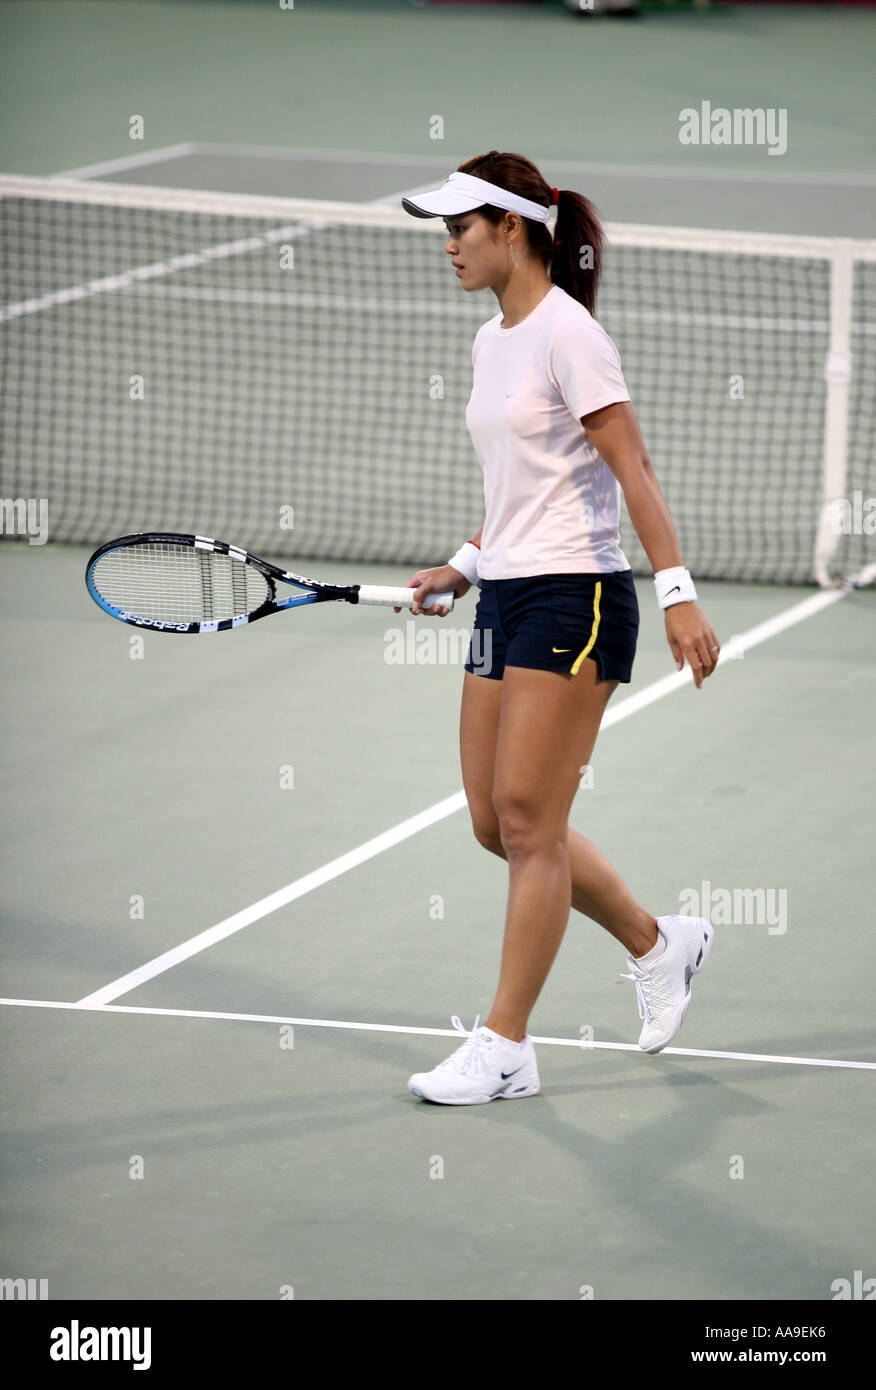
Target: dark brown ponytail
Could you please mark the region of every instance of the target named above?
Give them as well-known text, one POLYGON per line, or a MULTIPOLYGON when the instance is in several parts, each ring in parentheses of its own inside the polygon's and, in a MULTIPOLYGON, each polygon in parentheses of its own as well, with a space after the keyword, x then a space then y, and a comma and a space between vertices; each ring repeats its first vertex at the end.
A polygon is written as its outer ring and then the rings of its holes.
MULTIPOLYGON (((533 219, 523 218, 531 251, 539 256, 553 282, 594 313, 602 261, 604 234, 596 209, 586 197, 573 191, 559 190, 556 222, 553 238, 546 224, 533 219)), ((459 171, 480 178, 544 206, 551 206, 553 191, 534 164, 522 155, 491 150, 460 165, 459 171)), ((496 226, 505 215, 505 210, 486 204, 476 210, 496 226)))

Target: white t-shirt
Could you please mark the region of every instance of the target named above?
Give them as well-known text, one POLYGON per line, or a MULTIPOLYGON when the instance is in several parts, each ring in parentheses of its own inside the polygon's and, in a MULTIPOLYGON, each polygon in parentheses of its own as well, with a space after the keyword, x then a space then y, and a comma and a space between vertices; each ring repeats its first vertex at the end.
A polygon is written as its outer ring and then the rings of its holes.
POLYGON ((465 419, 483 470, 486 510, 478 569, 480 579, 496 579, 580 572, 612 572, 631 568, 619 545, 620 485, 580 424, 580 416, 629 399, 616 346, 583 305, 555 284, 529 315, 517 325, 503 330, 501 311, 479 329, 472 348, 473 386, 465 419))

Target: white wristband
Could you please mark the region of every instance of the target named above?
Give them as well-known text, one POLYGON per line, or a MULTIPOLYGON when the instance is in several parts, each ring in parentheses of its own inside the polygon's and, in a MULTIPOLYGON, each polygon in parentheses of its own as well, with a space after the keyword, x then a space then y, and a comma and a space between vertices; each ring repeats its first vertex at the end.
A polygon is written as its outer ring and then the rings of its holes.
POLYGON ((470 541, 465 543, 447 563, 459 572, 473 585, 477 585, 478 575, 478 560, 480 553, 479 547, 470 541))
POLYGON ((664 609, 681 602, 696 601, 697 595, 691 575, 685 567, 672 567, 657 572, 654 579, 659 608, 664 609))

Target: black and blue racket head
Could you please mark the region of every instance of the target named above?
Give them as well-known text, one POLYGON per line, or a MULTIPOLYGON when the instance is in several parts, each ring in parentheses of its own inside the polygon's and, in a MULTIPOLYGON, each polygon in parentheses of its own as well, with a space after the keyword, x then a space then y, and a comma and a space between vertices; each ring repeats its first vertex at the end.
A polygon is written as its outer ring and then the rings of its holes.
POLYGON ((168 632, 199 633, 222 631, 250 623, 282 608, 317 602, 320 596, 316 591, 306 591, 292 599, 277 601, 274 576, 286 578, 285 573, 228 543, 192 534, 148 532, 121 537, 99 547, 87 562, 86 583, 92 598, 106 614, 132 625, 168 632))
MULTIPOLYGON (((312 579, 280 568, 235 545, 197 534, 156 532, 143 532, 117 538, 99 547, 88 560, 85 579, 91 597, 107 615, 129 624, 158 631, 181 633, 210 633, 244 626, 270 614, 326 601, 401 608, 412 604, 414 588, 365 584, 339 585, 312 579), (293 596, 277 598, 276 581, 295 589, 293 596)), ((430 593, 428 606, 447 613, 453 609, 454 592, 430 593)))

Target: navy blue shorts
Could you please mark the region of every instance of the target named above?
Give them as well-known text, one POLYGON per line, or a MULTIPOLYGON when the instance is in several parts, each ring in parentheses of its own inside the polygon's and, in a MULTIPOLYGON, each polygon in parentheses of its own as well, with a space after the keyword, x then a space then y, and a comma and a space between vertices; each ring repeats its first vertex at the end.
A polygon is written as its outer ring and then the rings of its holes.
POLYGON ((493 679, 502 679, 506 665, 576 675, 585 659, 595 660, 602 681, 630 682, 639 626, 637 595, 630 571, 603 574, 583 573, 481 581, 466 671, 493 679))

